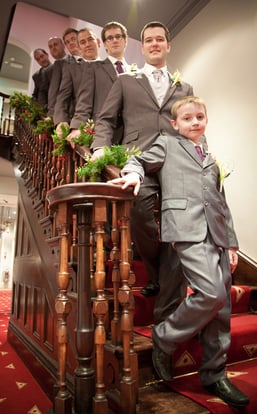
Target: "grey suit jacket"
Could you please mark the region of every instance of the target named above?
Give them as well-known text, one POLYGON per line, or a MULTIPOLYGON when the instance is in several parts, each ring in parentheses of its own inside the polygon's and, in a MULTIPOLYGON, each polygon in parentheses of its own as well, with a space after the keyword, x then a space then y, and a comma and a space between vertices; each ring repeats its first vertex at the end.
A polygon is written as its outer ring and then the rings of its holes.
POLYGON ((56 125, 61 122, 67 122, 69 123, 74 113, 76 103, 80 84, 84 67, 90 66, 88 62, 83 61, 77 62, 74 58, 74 61, 67 63, 62 66, 62 78, 54 109, 54 124, 56 125))
POLYGON ((122 143, 129 147, 136 146, 144 150, 150 147, 151 145, 160 134, 176 135, 176 131, 172 127, 170 123, 171 115, 171 108, 173 103, 180 98, 186 95, 193 95, 193 88, 188 84, 183 82, 175 86, 169 88, 160 108, 149 82, 146 76, 141 72, 134 74, 121 74, 114 83, 104 104, 98 119, 96 123, 94 141, 92 145, 93 149, 99 147, 112 145, 113 130, 119 121, 119 117, 122 116, 124 127, 124 133, 122 143))
POLYGON ((74 57, 70 55, 69 55, 63 59, 57 60, 54 62, 53 67, 53 71, 50 85, 48 93, 48 114, 49 116, 53 115, 57 96, 58 94, 61 83, 62 77, 62 70, 63 66, 65 63, 69 63, 75 61, 74 57))
POLYGON ((157 173, 160 182, 162 198, 161 203, 161 237, 164 242, 200 242, 204 240, 208 229, 216 246, 227 248, 232 247, 238 247, 238 241, 233 227, 233 223, 230 211, 225 199, 224 192, 219 192, 219 169, 212 156, 207 154, 203 162, 200 159, 192 142, 184 137, 180 136, 160 136, 149 150, 142 153, 140 157, 130 158, 122 171, 122 174, 133 171, 137 172, 143 180, 145 174, 157 173))
MULTIPOLYGON (((82 78, 79 91, 78 100, 76 105, 75 112, 70 124, 70 128, 78 128, 81 123, 87 121, 87 119, 92 118, 96 124, 100 113, 100 112, 111 88, 117 78, 117 74, 110 60, 107 57, 105 60, 94 62, 90 64, 90 66, 83 71, 82 78)), ((113 132, 113 142, 118 143, 121 141, 123 133, 123 127, 121 117, 119 117, 117 124, 113 132)))
POLYGON ((32 95, 33 100, 37 101, 42 107, 47 108, 48 104, 48 93, 50 85, 53 72, 53 64, 49 64, 47 67, 43 68, 42 67, 36 72, 35 72, 32 76, 34 83, 34 89, 32 95))

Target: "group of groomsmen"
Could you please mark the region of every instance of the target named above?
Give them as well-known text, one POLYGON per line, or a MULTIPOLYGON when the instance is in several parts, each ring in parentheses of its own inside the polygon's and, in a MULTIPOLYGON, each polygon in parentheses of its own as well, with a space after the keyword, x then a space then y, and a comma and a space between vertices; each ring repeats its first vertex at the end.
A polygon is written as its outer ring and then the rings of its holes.
MULTIPOLYGON (((78 31, 68 28, 63 35, 63 39, 50 38, 48 44, 51 55, 56 59, 51 65, 45 51, 38 49, 33 53, 47 80, 41 83, 44 89, 48 83, 46 99, 43 103, 48 109, 48 115, 53 117, 55 128, 61 137, 62 124, 70 125, 70 134, 67 139, 71 142, 72 137, 78 135, 80 124, 90 119, 94 119, 95 127, 94 141, 92 145, 92 159, 103 155, 104 145, 123 144, 129 147, 136 146, 143 151, 149 148, 160 134, 177 135, 170 122, 172 103, 183 96, 193 94, 193 88, 182 80, 178 86, 173 84, 172 77, 167 68, 167 58, 171 48, 171 40, 168 28, 160 22, 153 21, 146 24, 141 33, 141 42, 142 54, 145 60, 143 68, 139 70, 125 61, 124 54, 127 43, 127 29, 120 22, 108 22, 101 31, 101 40, 108 56, 104 59, 99 58, 100 41, 91 29, 85 28, 78 31), (161 68, 163 75, 161 86, 156 84, 152 74, 156 68, 161 68), (69 53, 65 54, 65 46, 69 53)), ((131 215, 131 229, 136 251, 144 262, 150 280, 140 291, 146 296, 156 295, 160 288, 159 281, 160 275, 169 273, 180 274, 176 260, 172 260, 172 265, 165 245, 163 255, 159 237, 159 227, 154 214, 155 198, 159 190, 158 184, 152 176, 148 182, 147 178, 136 200, 131 215)), ((178 275, 172 289, 166 290, 159 296, 161 304, 157 301, 155 316, 156 321, 162 319, 181 296, 181 281, 178 275)), ((39 99, 33 93, 34 99, 39 99)))
MULTIPOLYGON (((99 59, 100 41, 92 29, 86 27, 82 29, 67 28, 64 32, 62 38, 56 37, 49 38, 48 43, 49 52, 55 61, 51 64, 47 51, 38 48, 34 52, 34 58, 41 67, 33 76, 35 87, 32 95, 35 100, 48 111, 48 115, 53 117, 57 130, 61 132, 61 125, 65 124, 77 129, 81 123, 90 118, 95 120, 107 95, 120 72, 125 72, 130 68, 123 55, 127 44, 127 28, 118 22, 109 22, 102 29, 101 36, 107 55, 107 59, 99 59), (95 72, 97 79, 91 78, 95 72), (92 62, 99 63, 90 67, 92 62), (117 67, 116 61, 120 62, 117 67), (87 106, 90 101, 90 108, 87 106)), ((121 138, 120 134, 117 139, 121 138)))

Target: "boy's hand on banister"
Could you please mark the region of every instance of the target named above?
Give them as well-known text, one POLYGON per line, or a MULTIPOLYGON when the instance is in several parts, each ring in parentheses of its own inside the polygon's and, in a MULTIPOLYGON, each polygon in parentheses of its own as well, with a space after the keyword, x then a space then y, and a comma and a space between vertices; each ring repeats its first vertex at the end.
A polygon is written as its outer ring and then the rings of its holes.
POLYGON ((123 186, 120 188, 125 189, 130 186, 133 186, 134 188, 133 194, 136 196, 138 194, 140 187, 140 176, 136 173, 132 172, 127 174, 122 177, 118 178, 108 181, 108 183, 109 183, 123 186))

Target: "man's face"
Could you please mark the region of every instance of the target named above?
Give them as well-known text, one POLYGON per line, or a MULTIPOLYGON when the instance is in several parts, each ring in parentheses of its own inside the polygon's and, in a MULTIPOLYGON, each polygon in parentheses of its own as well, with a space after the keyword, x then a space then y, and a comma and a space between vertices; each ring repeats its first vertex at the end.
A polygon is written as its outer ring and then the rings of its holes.
POLYGON ((47 67, 50 63, 49 57, 48 54, 43 52, 44 51, 38 50, 35 54, 35 59, 37 62, 41 67, 47 67))
POLYGON ((48 40, 48 45, 50 53, 54 59, 62 59, 65 55, 65 47, 60 38, 52 38, 48 40))
POLYGON ((164 28, 160 27, 154 27, 152 28, 147 28, 144 33, 144 39, 141 47, 144 58, 147 63, 160 68, 161 67, 166 65, 167 57, 171 49, 171 44, 166 40, 164 28))
POLYGON ((108 55, 121 59, 123 57, 125 48, 127 43, 127 39, 123 37, 121 29, 118 27, 116 28, 112 28, 108 29, 105 33, 105 37, 104 46, 106 51, 108 55))
POLYGON ((79 55, 79 49, 77 40, 77 36, 76 32, 70 32, 72 33, 68 33, 64 38, 64 43, 66 47, 71 55, 79 55))
POLYGON ((78 41, 79 49, 79 53, 84 59, 89 60, 94 60, 98 58, 98 52, 100 45, 100 40, 95 36, 93 32, 89 31, 85 30, 87 31, 80 32, 77 37, 78 41))

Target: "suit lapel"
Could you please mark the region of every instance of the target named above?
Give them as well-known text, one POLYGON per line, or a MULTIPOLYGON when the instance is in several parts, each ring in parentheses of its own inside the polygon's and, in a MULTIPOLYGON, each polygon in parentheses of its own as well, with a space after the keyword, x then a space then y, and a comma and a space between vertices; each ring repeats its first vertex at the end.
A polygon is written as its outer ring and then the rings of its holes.
POLYGON ((108 75, 112 80, 114 82, 117 78, 117 73, 116 73, 114 68, 111 62, 107 57, 103 62, 102 60, 102 67, 103 69, 108 75))
POLYGON ((185 151, 190 154, 191 157, 203 168, 209 167, 211 165, 215 163, 215 161, 210 154, 207 154, 204 160, 202 162, 194 146, 190 140, 186 139, 181 139, 180 142, 180 144, 185 151))
POLYGON ((135 77, 136 81, 140 84, 140 86, 144 88, 149 95, 157 106, 159 107, 159 105, 156 98, 154 93, 148 80, 146 76, 142 73, 137 73, 135 77))
POLYGON ((174 93, 177 87, 178 86, 174 85, 172 87, 172 77, 170 73, 168 71, 169 81, 169 86, 165 96, 162 103, 161 107, 162 107, 170 100, 174 93))

